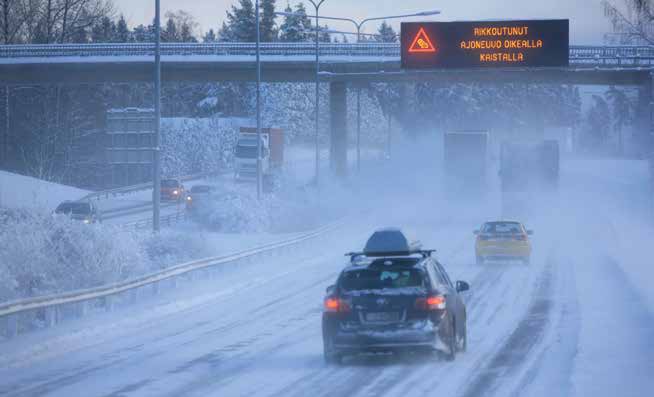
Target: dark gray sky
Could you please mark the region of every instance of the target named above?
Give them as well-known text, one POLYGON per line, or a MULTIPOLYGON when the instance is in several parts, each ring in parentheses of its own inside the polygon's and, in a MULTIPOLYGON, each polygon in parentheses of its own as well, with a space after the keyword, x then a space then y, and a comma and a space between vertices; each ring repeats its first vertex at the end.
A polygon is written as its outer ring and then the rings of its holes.
MULTIPOLYGON (((570 19, 571 44, 601 44, 604 33, 609 30, 609 24, 604 16, 600 0, 441 0, 437 1, 415 0, 327 0, 320 10, 323 15, 352 17, 356 19, 360 18, 417 12, 427 10, 442 10, 442 15, 428 18, 432 20, 448 21, 457 20, 500 19, 538 19, 557 18, 570 19)), ((237 0, 161 0, 162 12, 170 10, 184 9, 192 14, 200 24, 201 32, 220 26, 225 16, 225 11, 237 0)), ((123 13, 131 26, 150 22, 154 15, 154 0, 114 0, 118 11, 123 13)), ((350 26, 330 23, 330 27, 341 30, 352 31, 350 26)), ((277 6, 280 11, 286 6, 288 0, 277 0, 277 6)), ((376 30, 376 23, 364 26, 365 31, 370 32, 376 30)), ((292 0, 290 4, 295 4, 298 0, 292 0)), ((394 22, 394 26, 399 27, 398 22, 394 22)))

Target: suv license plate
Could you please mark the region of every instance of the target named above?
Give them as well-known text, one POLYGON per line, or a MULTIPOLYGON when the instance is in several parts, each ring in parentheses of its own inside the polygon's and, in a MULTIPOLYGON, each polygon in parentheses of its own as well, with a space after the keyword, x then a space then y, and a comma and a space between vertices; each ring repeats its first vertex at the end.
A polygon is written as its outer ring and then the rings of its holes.
POLYGON ((399 312, 370 312, 372 313, 367 313, 365 317, 367 322, 395 322, 399 321, 399 312))

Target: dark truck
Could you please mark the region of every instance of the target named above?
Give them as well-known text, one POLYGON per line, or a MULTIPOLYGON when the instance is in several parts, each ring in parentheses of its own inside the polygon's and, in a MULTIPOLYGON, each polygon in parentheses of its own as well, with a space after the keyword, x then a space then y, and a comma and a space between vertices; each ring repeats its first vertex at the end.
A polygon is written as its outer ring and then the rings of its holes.
POLYGON ((546 140, 538 143, 526 143, 504 142, 501 147, 500 158, 500 178, 503 192, 528 191, 540 191, 558 188, 560 168, 560 157, 558 140, 546 140))
POLYGON ((486 187, 486 177, 488 166, 487 162, 488 142, 488 132, 480 130, 467 130, 465 131, 458 131, 448 132, 444 134, 444 152, 443 152, 446 189, 451 192, 479 194, 485 191, 486 187))
POLYGON ((548 140, 535 143, 525 143, 505 142, 501 145, 500 158, 500 178, 502 197, 502 211, 504 217, 522 217, 527 216, 535 200, 539 200, 543 194, 553 193, 557 190, 559 181, 559 148, 558 141, 552 140, 548 140))

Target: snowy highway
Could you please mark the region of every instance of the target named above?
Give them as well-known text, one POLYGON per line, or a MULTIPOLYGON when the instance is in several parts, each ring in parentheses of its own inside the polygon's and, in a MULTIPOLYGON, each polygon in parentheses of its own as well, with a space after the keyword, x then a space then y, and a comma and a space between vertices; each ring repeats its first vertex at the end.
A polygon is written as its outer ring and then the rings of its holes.
POLYGON ((492 197, 484 204, 462 210, 461 203, 447 203, 427 194, 415 199, 416 206, 398 207, 379 216, 386 203, 380 203, 361 219, 351 219, 344 227, 316 240, 311 247, 271 258, 265 263, 250 263, 224 270, 217 280, 196 281, 193 285, 108 314, 102 313, 52 329, 30 334, 0 346, 0 396, 420 396, 424 395, 479 396, 604 395, 645 396, 654 388, 654 344, 654 316, 648 302, 649 293, 633 281, 645 274, 629 256, 621 257, 624 247, 616 236, 612 216, 625 216, 646 203, 644 193, 638 190, 644 173, 640 164, 619 174, 611 164, 583 162, 566 163, 559 197, 546 200, 526 223, 535 230, 533 260, 530 266, 514 264, 474 265, 472 230, 489 217, 499 216, 497 199, 492 197), (459 354, 454 362, 443 362, 433 355, 372 355, 347 358, 342 366, 327 366, 323 361, 320 323, 322 298, 326 287, 332 284, 345 262, 344 253, 361 247, 373 228, 398 224, 410 227, 420 236, 425 247, 438 248, 438 257, 453 279, 470 281, 471 291, 464 293, 468 311, 468 352, 459 354))

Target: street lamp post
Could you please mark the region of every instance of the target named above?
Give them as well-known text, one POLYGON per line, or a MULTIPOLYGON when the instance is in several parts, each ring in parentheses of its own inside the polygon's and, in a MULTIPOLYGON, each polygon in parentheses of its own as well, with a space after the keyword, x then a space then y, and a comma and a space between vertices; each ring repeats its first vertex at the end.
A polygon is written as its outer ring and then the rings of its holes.
POLYGON ((260 49, 260 17, 259 0, 256 0, 255 6, 256 10, 256 119, 257 141, 257 163, 256 161, 257 169, 257 199, 260 200, 262 193, 262 166, 261 157, 262 153, 261 136, 261 76, 260 49))
POLYGON ((155 130, 153 146, 153 231, 157 233, 160 229, 160 209, 161 189, 160 150, 160 128, 161 106, 161 74, 160 51, 160 0, 155 0, 155 73, 154 84, 155 90, 154 97, 155 119, 155 130))
POLYGON ((315 169, 316 186, 318 186, 320 171, 320 158, 319 135, 319 57, 319 9, 325 0, 309 0, 315 9, 315 23, 316 27, 315 38, 315 108, 315 169))
MULTIPOLYGON (((378 20, 383 20, 405 18, 411 17, 428 16, 440 14, 440 11, 426 11, 417 13, 391 16, 366 18, 360 21, 357 21, 349 18, 327 17, 323 17, 327 19, 347 21, 353 23, 357 30, 357 43, 360 43, 361 33, 361 28, 366 22, 378 20)), ((361 154, 360 144, 361 138, 361 87, 357 86, 357 130, 356 145, 357 143, 357 172, 360 172, 361 154)))
MULTIPOLYGON (((357 43, 360 43, 361 33, 361 29, 364 24, 369 21, 395 19, 414 17, 420 17, 436 15, 440 14, 441 12, 437 10, 425 11, 416 13, 408 14, 366 18, 360 21, 349 18, 340 17, 322 16, 323 19, 349 22, 354 24, 357 30, 357 43)), ((360 171, 360 142, 361 120, 360 98, 361 88, 357 86, 357 155, 357 171, 360 171)), ((317 7, 316 9, 316 60, 317 58, 317 36, 320 29, 318 23, 318 18, 317 7)), ((277 12, 276 15, 291 16, 297 16, 297 13, 277 12)), ((312 4, 316 4, 311 0, 310 0, 312 4)))

